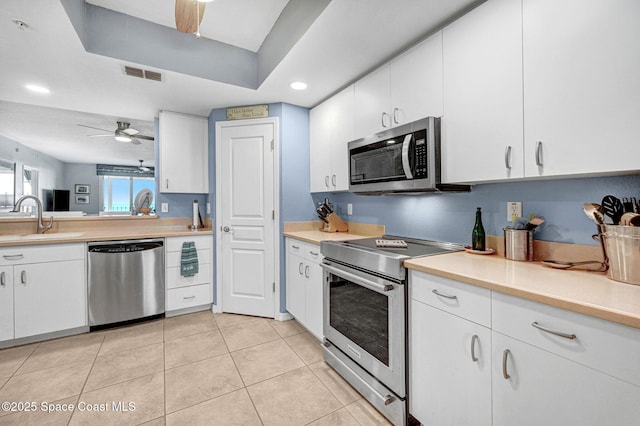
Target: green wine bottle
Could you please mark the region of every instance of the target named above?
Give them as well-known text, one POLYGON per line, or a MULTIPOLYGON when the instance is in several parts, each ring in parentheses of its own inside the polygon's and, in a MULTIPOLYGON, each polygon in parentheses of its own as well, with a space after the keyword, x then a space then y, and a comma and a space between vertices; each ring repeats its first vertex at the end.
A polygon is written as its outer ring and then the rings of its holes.
POLYGON ((473 228, 472 235, 472 250, 484 251, 486 249, 485 240, 485 233, 484 228, 482 222, 481 212, 481 208, 477 207, 475 223, 473 228))

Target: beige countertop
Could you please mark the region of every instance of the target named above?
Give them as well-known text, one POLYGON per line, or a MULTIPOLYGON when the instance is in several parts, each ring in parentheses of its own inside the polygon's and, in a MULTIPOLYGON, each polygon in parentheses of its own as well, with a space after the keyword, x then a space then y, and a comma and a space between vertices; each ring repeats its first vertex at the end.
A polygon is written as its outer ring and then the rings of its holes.
POLYGON ((319 245, 321 241, 343 241, 353 239, 365 238, 381 236, 385 233, 385 227, 381 225, 369 224, 347 223, 349 228, 349 232, 324 232, 320 230, 322 227, 322 222, 290 222, 284 224, 284 229, 283 236, 319 245))
POLYGON ((55 219, 53 228, 43 234, 35 234, 35 219, 0 221, 0 247, 23 245, 54 244, 79 242, 158 238, 180 236, 203 235, 213 235, 212 222, 208 218, 208 226, 194 231, 190 230, 186 225, 190 222, 188 218, 173 218, 163 219, 155 217, 123 217, 97 218, 75 218, 55 219))
POLYGON ((637 328, 640 328, 640 286, 609 280, 604 273, 581 271, 557 270, 544 266, 539 262, 522 262, 509 260, 497 255, 477 255, 464 252, 412 259, 404 263, 407 268, 455 280, 565 309, 637 328))

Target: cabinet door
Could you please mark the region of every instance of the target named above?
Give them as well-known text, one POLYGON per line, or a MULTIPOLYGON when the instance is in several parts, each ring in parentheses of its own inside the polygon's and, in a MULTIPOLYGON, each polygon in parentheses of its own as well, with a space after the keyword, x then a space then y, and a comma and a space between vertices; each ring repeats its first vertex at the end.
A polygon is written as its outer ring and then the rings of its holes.
POLYGON ((84 260, 73 260, 71 261, 51 262, 34 264, 16 265, 14 271, 15 338, 24 337, 85 326, 87 325, 87 301, 84 260))
POLYGON ((410 328, 410 380, 409 389, 410 413, 424 425, 491 425, 491 332, 487 328, 411 299, 410 328))
POLYGON ((14 289, 13 270, 13 266, 7 266, 3 267, 0 267, 0 341, 14 339, 14 298, 13 293, 14 289))
POLYGON ((524 0, 523 5, 524 112, 525 124, 525 176, 548 176, 570 174, 638 170, 640 122, 640 87, 638 80, 640 73, 640 2, 625 0, 595 0, 586 2, 578 0, 524 0), (541 166, 536 165, 536 153, 538 142, 542 143, 541 166))
POLYGON ((331 103, 328 100, 312 109, 310 112, 310 192, 326 192, 331 190, 330 184, 331 172, 331 143, 332 113, 331 103))
POLYGON ((291 253, 287 253, 286 262, 286 305, 287 311, 297 319, 300 323, 305 323, 306 319, 305 313, 306 309, 306 298, 305 294, 306 290, 306 286, 304 273, 305 267, 305 262, 302 257, 291 253))
POLYGON ((442 32, 438 32, 410 50, 392 61, 390 65, 390 112, 393 126, 404 124, 429 116, 441 117, 443 113, 442 101, 443 91, 442 46, 442 32))
POLYGON ((490 0, 443 29, 444 109, 442 124, 442 180, 447 183, 501 180, 523 176, 523 119, 521 5, 519 0, 490 0))
POLYGON ((305 267, 306 287, 305 301, 306 312, 305 327, 320 340, 323 338, 323 283, 322 279, 323 273, 322 269, 318 263, 308 262, 305 267))
POLYGON ((640 416, 640 388, 574 362, 494 332, 492 337, 493 341, 493 422, 495 426, 508 425, 533 426, 544 425, 555 426, 568 425, 597 426, 602 425, 619 426, 636 424, 640 416), (510 350, 503 371, 503 358, 505 349, 510 350), (505 373, 511 377, 505 378, 505 373))
POLYGON ((159 148, 160 164, 160 192, 171 193, 208 193, 208 118, 161 111, 159 120, 160 132, 159 148))
POLYGON ((389 65, 386 64, 370 74, 355 83, 355 137, 360 138, 368 136, 389 128, 392 126, 391 117, 389 110, 390 90, 390 76, 389 65))
POLYGON ((347 191, 349 186, 349 165, 348 142, 355 139, 354 86, 350 86, 336 95, 329 100, 332 109, 331 146, 331 172, 330 183, 332 191, 347 191))

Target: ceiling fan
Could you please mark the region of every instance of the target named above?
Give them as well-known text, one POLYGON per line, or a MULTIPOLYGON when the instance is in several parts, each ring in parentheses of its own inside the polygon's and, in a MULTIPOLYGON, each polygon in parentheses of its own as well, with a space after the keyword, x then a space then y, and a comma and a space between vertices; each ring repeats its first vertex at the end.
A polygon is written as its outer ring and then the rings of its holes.
POLYGON ((200 38, 199 28, 202 21, 205 9, 206 3, 213 1, 214 0, 176 0, 175 5, 175 11, 176 29, 181 32, 196 34, 196 38, 200 38))
MULTIPOLYGON (((153 136, 140 135, 138 130, 130 127, 130 123, 121 121, 117 121, 117 127, 113 133, 93 135, 89 135, 89 137, 111 137, 113 136, 116 141, 123 142, 129 142, 133 144, 141 144, 140 139, 147 140, 154 140, 153 136)), ((78 124, 78 126, 108 132, 112 131, 104 129, 78 124)))
POLYGON ((141 163, 140 164, 138 167, 139 170, 143 172, 149 172, 151 169, 149 167, 143 166, 143 160, 137 160, 141 163))

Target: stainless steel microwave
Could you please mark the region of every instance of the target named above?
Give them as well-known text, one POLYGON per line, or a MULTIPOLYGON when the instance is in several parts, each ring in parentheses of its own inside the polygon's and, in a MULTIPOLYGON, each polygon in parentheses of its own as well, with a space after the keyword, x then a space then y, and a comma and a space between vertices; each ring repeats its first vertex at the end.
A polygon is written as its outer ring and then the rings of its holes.
POLYGON ((350 171, 349 188, 350 192, 362 194, 406 193, 453 191, 469 191, 470 187, 466 185, 443 185, 440 181, 440 118, 434 117, 427 118, 390 129, 365 138, 353 141, 348 144, 350 171))

